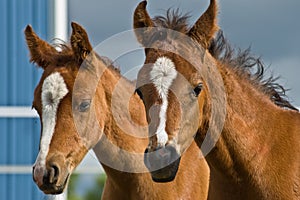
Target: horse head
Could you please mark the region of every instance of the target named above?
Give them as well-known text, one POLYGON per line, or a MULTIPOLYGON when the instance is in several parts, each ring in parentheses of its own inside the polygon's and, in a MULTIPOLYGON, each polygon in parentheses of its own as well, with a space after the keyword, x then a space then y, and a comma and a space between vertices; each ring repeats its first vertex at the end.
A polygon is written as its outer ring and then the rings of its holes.
MULTIPOLYGON (((173 180, 177 172, 181 156, 194 139, 194 137, 200 129, 205 129, 210 113, 210 101, 207 82, 205 80, 205 71, 199 71, 195 66, 195 59, 201 60, 206 53, 211 40, 218 29, 217 22, 217 4, 215 0, 211 0, 208 8, 205 12, 190 29, 187 24, 188 16, 179 14, 176 10, 174 11, 168 10, 166 18, 159 16, 151 19, 146 9, 147 1, 141 2, 137 7, 134 13, 134 27, 137 40, 144 46, 146 58, 143 66, 140 70, 138 75, 136 91, 144 103, 146 110, 147 118, 149 125, 149 134, 150 138, 149 145, 145 152, 145 164, 151 172, 153 180, 160 182, 173 180)), ((204 68, 204 62, 201 61, 196 63, 200 68, 204 68)))
MULTIPOLYGON (((78 24, 72 22, 71 46, 63 45, 59 46, 60 51, 43 40, 39 38, 30 26, 27 26, 25 30, 26 41, 30 52, 31 60, 43 69, 43 74, 34 92, 33 108, 37 111, 40 117, 41 127, 41 134, 39 152, 33 167, 33 179, 41 190, 47 194, 57 194, 62 193, 68 183, 71 174, 91 148, 97 144, 103 133, 103 126, 105 118, 101 121, 96 120, 96 115, 104 114, 95 110, 95 101, 104 103, 99 103, 98 107, 105 106, 104 101, 98 100, 99 96, 93 95, 95 90, 88 85, 97 85, 95 72, 89 59, 86 58, 89 55, 94 58, 98 56, 92 52, 92 47, 89 41, 86 31, 78 24)), ((100 59, 98 64, 105 65, 100 59)), ((101 90, 97 93, 101 94, 101 90)))

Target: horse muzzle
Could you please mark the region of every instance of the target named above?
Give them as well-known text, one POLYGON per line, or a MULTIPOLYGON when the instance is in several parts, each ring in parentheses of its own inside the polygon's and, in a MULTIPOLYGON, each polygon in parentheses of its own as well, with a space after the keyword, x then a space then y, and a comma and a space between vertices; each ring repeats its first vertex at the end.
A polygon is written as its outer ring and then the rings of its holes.
POLYGON ((57 162, 53 162, 49 161, 45 166, 38 164, 34 165, 33 168, 33 179, 41 191, 42 191, 46 194, 61 194, 64 190, 68 182, 70 175, 70 171, 69 171, 67 166, 61 165, 57 162))
POLYGON ((144 162, 149 171, 150 171, 153 181, 158 182, 169 182, 174 180, 176 176, 178 170, 181 157, 180 156, 177 152, 175 148, 167 145, 166 147, 160 147, 151 152, 147 149, 145 151, 144 158, 144 162))

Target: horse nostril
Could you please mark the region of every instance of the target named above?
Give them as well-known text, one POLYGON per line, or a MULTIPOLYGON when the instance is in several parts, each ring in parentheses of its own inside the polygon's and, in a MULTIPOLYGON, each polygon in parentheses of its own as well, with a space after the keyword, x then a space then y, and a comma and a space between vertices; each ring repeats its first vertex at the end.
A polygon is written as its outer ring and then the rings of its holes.
POLYGON ((39 186, 43 185, 44 181, 45 171, 42 167, 38 166, 33 166, 32 171, 33 169, 32 174, 34 182, 37 182, 35 183, 39 186))
POLYGON ((48 173, 49 177, 49 183, 53 183, 57 182, 59 174, 59 168, 56 164, 52 164, 50 168, 48 173))

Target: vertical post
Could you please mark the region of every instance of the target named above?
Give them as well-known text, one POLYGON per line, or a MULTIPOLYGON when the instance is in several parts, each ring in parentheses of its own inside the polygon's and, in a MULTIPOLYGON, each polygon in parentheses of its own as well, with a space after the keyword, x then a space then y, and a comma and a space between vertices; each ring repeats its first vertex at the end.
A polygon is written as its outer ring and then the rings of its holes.
MULTIPOLYGON (((67 42, 68 38, 68 0, 54 0, 52 1, 48 1, 51 3, 50 6, 52 9, 50 16, 50 20, 51 28, 50 26, 51 33, 52 34, 50 34, 52 38, 59 39, 67 42)), ((64 192, 65 193, 63 193, 59 195, 49 195, 47 196, 47 200, 67 200, 67 187, 64 192)))
POLYGON ((64 41, 67 41, 68 31, 68 0, 54 0, 53 3, 53 32, 54 38, 56 38, 60 39, 64 41))

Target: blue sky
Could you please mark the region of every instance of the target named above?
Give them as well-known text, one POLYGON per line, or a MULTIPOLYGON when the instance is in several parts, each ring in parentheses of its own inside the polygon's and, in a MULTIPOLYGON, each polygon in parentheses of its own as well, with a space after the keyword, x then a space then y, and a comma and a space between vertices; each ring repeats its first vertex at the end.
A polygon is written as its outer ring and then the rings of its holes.
MULTIPOLYGON (((228 40, 236 47, 244 49, 250 46, 254 55, 261 56, 264 62, 274 74, 281 76, 280 82, 287 88, 291 89, 288 93, 289 98, 295 105, 300 106, 300 81, 299 77, 300 73, 300 23, 296 20, 300 18, 300 0, 256 0, 248 1, 242 0, 238 1, 234 0, 227 0, 225 1, 220 1, 219 18, 219 25, 224 32, 228 40)), ((88 0, 84 1, 78 0, 73 0, 69 2, 69 20, 78 22, 86 28, 90 37, 91 42, 95 46, 113 35, 132 28, 132 15, 136 5, 141 1, 123 0, 112 0, 108 1, 100 0, 88 0)), ((148 0, 148 10, 151 16, 164 13, 170 7, 177 8, 178 6, 183 13, 190 12, 191 16, 190 24, 194 23, 207 7, 209 2, 201 0, 187 0, 183 1, 175 0, 148 0)), ((141 64, 143 59, 141 57, 137 62, 141 64)))

